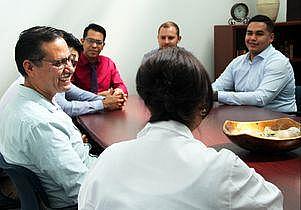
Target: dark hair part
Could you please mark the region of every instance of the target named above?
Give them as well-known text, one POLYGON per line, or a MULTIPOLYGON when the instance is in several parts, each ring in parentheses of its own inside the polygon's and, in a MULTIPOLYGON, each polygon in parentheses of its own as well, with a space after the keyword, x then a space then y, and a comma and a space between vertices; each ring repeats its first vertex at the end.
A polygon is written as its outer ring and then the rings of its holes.
POLYGON ((62 35, 60 31, 54 28, 46 26, 37 26, 33 27, 23 31, 20 35, 15 47, 15 59, 19 73, 20 72, 25 78, 27 75, 24 68, 23 67, 23 63, 26 59, 30 60, 37 65, 39 65, 40 61, 46 56, 46 54, 41 48, 42 44, 46 42, 51 42, 59 38, 61 38, 62 35))
POLYGON ((83 38, 86 38, 87 36, 87 34, 90 29, 101 33, 103 34, 104 40, 102 41, 105 41, 106 35, 106 30, 101 26, 97 24, 93 23, 90 24, 84 29, 83 38))
POLYGON ((274 23, 268 16, 262 15, 257 15, 253 17, 248 21, 248 25, 252 22, 262 22, 266 24, 267 25, 267 29, 271 34, 274 30, 274 23))
POLYGON ((70 49, 71 47, 75 49, 79 54, 80 55, 83 50, 83 47, 81 43, 74 35, 63 30, 61 30, 62 35, 67 44, 70 49))
POLYGON ((175 47, 171 47, 160 50, 145 62, 141 64, 136 76, 136 89, 141 98, 143 99, 146 106, 150 109, 151 115, 150 122, 173 120, 180 122, 189 127, 193 122, 196 113, 200 114, 202 110, 202 117, 204 117, 208 114, 212 107, 213 102, 212 97, 212 93, 213 93, 210 80, 206 71, 200 62, 189 52, 181 48, 175 47))
POLYGON ((160 27, 158 29, 158 35, 159 33, 161 28, 164 28, 175 27, 177 32, 177 36, 179 37, 180 35, 180 31, 178 26, 175 22, 169 21, 166 22, 160 25, 160 27))

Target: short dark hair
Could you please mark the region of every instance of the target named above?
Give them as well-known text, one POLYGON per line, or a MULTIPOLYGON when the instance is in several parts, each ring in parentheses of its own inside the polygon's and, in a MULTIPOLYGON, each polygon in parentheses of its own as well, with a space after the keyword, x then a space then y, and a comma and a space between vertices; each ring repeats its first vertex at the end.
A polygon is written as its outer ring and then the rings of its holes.
POLYGON ((69 48, 71 47, 75 49, 78 53, 80 55, 83 50, 83 47, 81 43, 74 35, 63 30, 61 30, 62 35, 67 44, 69 48))
POLYGON ((141 64, 136 76, 136 89, 141 98, 143 99, 146 106, 150 109, 151 115, 150 122, 173 120, 180 122, 189 127, 193 121, 196 113, 200 113, 200 107, 201 107, 203 118, 207 115, 212 107, 213 102, 212 97, 213 92, 208 74, 200 62, 189 52, 182 48, 174 47, 168 47, 170 48, 161 49, 144 63, 141 64))
POLYGON ((266 24, 267 25, 267 29, 271 34, 274 30, 274 23, 268 16, 262 15, 257 15, 253 17, 248 21, 248 25, 252 22, 262 22, 266 24))
POLYGON ((175 22, 171 21, 168 21, 163 23, 159 26, 158 31, 158 35, 159 33, 161 28, 164 28, 175 27, 177 32, 177 35, 179 38, 180 34, 180 30, 178 26, 175 22))
POLYGON ((87 36, 87 34, 90 29, 101 33, 103 34, 104 40, 102 41, 105 41, 106 35, 106 30, 101 26, 97 24, 93 23, 90 24, 84 29, 83 38, 86 38, 87 36))
POLYGON ((46 26, 37 26, 33 27, 23 31, 20 35, 15 47, 15 59, 19 73, 20 72, 25 78, 27 75, 24 68, 23 67, 23 63, 26 59, 30 60, 37 65, 39 64, 40 60, 41 60, 45 57, 46 53, 41 49, 42 44, 46 42, 51 42, 59 38, 62 38, 62 35, 60 31, 54 28, 46 26))

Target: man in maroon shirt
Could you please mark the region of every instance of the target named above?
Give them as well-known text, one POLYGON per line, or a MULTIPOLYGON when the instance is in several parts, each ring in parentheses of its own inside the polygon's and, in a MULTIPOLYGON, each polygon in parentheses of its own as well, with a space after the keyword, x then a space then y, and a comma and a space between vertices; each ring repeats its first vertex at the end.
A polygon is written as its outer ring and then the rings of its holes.
POLYGON ((106 32, 104 28, 96 24, 89 24, 85 29, 81 41, 83 45, 83 51, 78 62, 75 72, 73 76, 73 83, 77 86, 85 90, 91 91, 97 94, 106 96, 108 94, 119 94, 123 96, 124 100, 126 100, 127 93, 127 88, 122 80, 114 62, 109 58, 102 55, 99 55, 103 48, 105 44, 106 32))

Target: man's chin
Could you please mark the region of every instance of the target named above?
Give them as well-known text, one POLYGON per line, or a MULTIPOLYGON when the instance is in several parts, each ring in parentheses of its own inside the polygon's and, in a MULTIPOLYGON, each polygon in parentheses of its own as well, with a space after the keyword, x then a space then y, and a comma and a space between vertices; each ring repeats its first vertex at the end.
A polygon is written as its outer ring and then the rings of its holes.
POLYGON ((98 52, 89 52, 88 55, 89 58, 97 58, 99 54, 98 52))

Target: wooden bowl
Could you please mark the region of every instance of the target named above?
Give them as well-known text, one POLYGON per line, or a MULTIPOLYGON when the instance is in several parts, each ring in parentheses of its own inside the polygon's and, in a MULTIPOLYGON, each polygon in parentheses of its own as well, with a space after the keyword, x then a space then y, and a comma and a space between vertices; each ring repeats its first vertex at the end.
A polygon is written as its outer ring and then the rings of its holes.
POLYGON ((295 133, 294 137, 272 136, 276 133, 272 133, 271 137, 266 131, 270 129, 270 130, 278 132, 282 132, 292 127, 299 128, 295 130, 301 129, 301 124, 289 118, 280 118, 278 119, 268 120, 264 121, 244 122, 225 120, 223 127, 223 131, 228 137, 231 141, 241 147, 251 151, 260 152, 280 152, 292 150, 297 148, 301 146, 301 132, 295 133))

